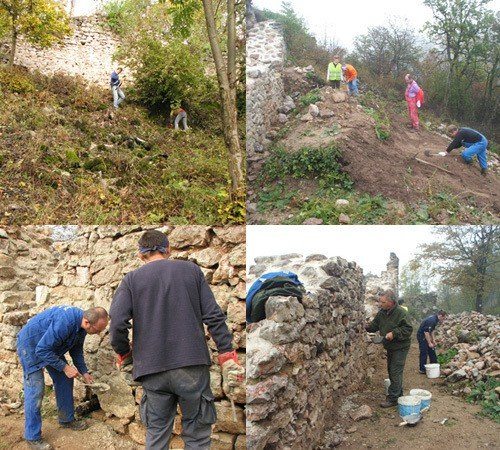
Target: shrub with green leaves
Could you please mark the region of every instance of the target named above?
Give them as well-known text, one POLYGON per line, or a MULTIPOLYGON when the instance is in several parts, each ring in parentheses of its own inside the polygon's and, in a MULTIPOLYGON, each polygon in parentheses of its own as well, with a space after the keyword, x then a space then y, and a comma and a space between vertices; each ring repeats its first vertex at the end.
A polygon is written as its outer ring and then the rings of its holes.
POLYGON ((318 178, 322 187, 337 186, 348 189, 352 188, 353 183, 348 174, 342 171, 341 156, 340 150, 334 146, 318 149, 306 147, 294 152, 288 152, 282 148, 277 148, 272 151, 270 156, 266 161, 264 165, 263 171, 270 180, 283 179, 288 176, 297 179, 314 177, 318 178))
POLYGON ((299 101, 302 106, 308 106, 317 102, 321 100, 321 96, 318 90, 317 91, 316 89, 312 91, 302 96, 301 96, 299 101))
POLYGON ((458 354, 458 350, 454 348, 451 348, 441 353, 440 352, 437 356, 438 362, 441 366, 446 365, 458 354))
POLYGON ((35 91, 36 89, 30 77, 26 70, 19 67, 2 67, 0 70, 0 86, 2 90, 13 92, 20 94, 27 94, 35 91))
POLYGON ((496 390, 500 387, 500 381, 489 376, 485 381, 479 381, 473 388, 470 394, 467 398, 467 402, 481 405, 482 408, 481 415, 488 417, 494 420, 495 422, 500 423, 500 405, 499 396, 496 390))

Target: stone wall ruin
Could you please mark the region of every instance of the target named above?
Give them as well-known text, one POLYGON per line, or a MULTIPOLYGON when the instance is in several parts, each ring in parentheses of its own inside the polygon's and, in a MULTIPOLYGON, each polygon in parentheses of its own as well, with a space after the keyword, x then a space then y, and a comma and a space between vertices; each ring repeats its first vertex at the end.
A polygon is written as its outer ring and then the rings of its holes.
MULTIPOLYGON (((70 304, 84 309, 93 306, 102 306, 109 310, 114 291, 125 274, 141 265, 135 253, 137 241, 143 230, 139 227, 105 227, 88 226, 76 228, 74 237, 65 241, 54 241, 51 236, 53 227, 28 227, 0 230, 0 405, 13 404, 19 399, 22 388, 22 373, 16 353, 16 335, 29 318, 50 306, 62 304, 70 304)), ((220 306, 227 315, 227 323, 234 336, 234 345, 238 351, 241 362, 245 363, 245 228, 241 226, 219 228, 202 226, 161 227, 169 235, 173 258, 188 259, 197 263, 202 269, 220 306)), ((100 406, 105 413, 102 417, 106 424, 121 435, 129 435, 137 444, 144 444, 145 431, 138 414, 138 403, 141 397, 141 387, 129 387, 121 373, 114 368, 114 353, 109 345, 109 336, 88 335, 85 343, 86 361, 96 380, 111 384, 111 390, 99 396, 100 406)), ((231 405, 223 390, 220 367, 215 363, 211 368, 211 384, 216 400, 218 421, 214 428, 212 449, 245 449, 245 399, 237 399, 236 411, 237 421, 233 421, 231 405)), ((180 418, 176 417, 174 431, 175 435, 171 447, 182 448, 180 437, 180 418)), ((89 397, 78 381, 75 386, 76 404, 89 397)), ((213 353, 212 358, 216 363, 215 343, 210 339, 209 346, 213 353)))
POLYGON ((389 261, 386 266, 388 268, 379 275, 369 274, 365 275, 365 304, 367 317, 373 318, 379 309, 378 302, 381 291, 392 289, 398 296, 399 288, 399 259, 395 253, 391 252, 389 261))
MULTIPOLYGON (((26 67, 31 70, 37 70, 46 75, 53 75, 60 72, 70 75, 81 75, 85 80, 103 87, 108 87, 110 74, 117 64, 113 62, 113 56, 119 45, 119 40, 106 24, 106 19, 100 15, 73 17, 71 23, 73 34, 63 39, 62 43, 46 49, 38 49, 24 40, 20 40, 16 54, 15 63, 26 67)), ((9 48, 6 43, 5 48, 9 48)))
MULTIPOLYGON (((278 108, 282 106, 285 96, 282 75, 284 69, 286 52, 284 36, 280 25, 274 21, 265 21, 252 23, 247 32, 247 54, 246 58, 247 72, 246 82, 247 118, 247 125, 246 146, 248 163, 252 165, 259 164, 263 159, 263 153, 270 142, 267 136, 273 125, 278 119, 278 108)), ((256 173, 252 169, 249 173, 256 173)))
POLYGON ((269 448, 318 448, 325 438, 325 434, 338 412, 336 401, 343 393, 347 394, 357 388, 367 373, 367 335, 364 330, 365 319, 363 273, 360 267, 341 258, 328 258, 322 255, 303 256, 293 254, 280 256, 257 258, 248 275, 250 284, 263 273, 279 270, 289 270, 296 273, 308 292, 301 301, 293 297, 271 297, 266 304, 266 319, 247 326, 248 338, 247 375, 247 432, 248 448, 254 450, 269 448))

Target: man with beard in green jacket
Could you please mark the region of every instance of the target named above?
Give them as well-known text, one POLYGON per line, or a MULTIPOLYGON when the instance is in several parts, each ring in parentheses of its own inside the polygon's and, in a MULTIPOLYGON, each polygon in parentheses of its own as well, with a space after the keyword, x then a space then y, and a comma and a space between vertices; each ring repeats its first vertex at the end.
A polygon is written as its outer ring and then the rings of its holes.
POLYGON ((383 345, 387 352, 387 365, 389 377, 391 383, 389 387, 386 401, 380 404, 381 408, 386 408, 396 406, 398 398, 403 395, 403 375, 405 363, 409 351, 411 340, 411 335, 413 330, 407 318, 407 313, 398 303, 395 293, 391 290, 387 290, 382 293, 379 300, 381 308, 373 320, 366 327, 366 331, 371 332, 379 331, 383 339, 383 345))

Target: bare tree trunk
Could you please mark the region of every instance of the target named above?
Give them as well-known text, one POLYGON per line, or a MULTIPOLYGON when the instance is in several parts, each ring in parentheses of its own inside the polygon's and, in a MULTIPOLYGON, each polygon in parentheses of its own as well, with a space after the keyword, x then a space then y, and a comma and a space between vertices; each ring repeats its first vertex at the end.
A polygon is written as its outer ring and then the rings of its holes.
MULTIPOLYGON (((234 27, 234 17, 228 18, 228 69, 226 68, 220 45, 217 38, 217 32, 213 8, 212 4, 212 0, 203 0, 203 5, 204 9, 209 40, 215 64, 220 93, 221 105, 223 117, 223 123, 224 139, 229 155, 229 172, 231 180, 231 194, 234 196, 238 194, 244 186, 243 165, 243 157, 240 145, 238 133, 237 110, 236 106, 235 95, 231 86, 231 78, 236 76, 235 69, 231 70, 231 64, 235 65, 235 56, 230 52, 235 52, 235 48, 230 48, 235 45, 235 34, 229 29, 234 27), (232 35, 234 42, 230 41, 232 35)), ((228 0, 228 11, 229 16, 234 16, 234 0, 228 0), (229 14, 230 6, 233 14, 229 14)))
POLYGON ((9 66, 13 66, 14 64, 17 47, 18 33, 15 26, 13 26, 11 38, 11 46, 9 58, 9 66))

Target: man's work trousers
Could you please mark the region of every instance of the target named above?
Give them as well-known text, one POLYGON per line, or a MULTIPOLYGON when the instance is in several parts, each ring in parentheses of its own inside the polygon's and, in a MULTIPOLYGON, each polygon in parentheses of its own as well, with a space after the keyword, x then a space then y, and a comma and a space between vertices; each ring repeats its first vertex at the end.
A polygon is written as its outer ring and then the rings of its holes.
POLYGON ((144 391, 140 407, 142 421, 146 427, 146 450, 161 450, 168 449, 177 408, 178 403, 182 414, 182 431, 181 436, 184 442, 186 450, 206 450, 210 448, 211 425, 216 422, 216 414, 213 395, 210 388, 209 366, 190 366, 144 376, 141 380, 144 391))
POLYGON ((488 141, 484 138, 479 142, 473 144, 464 142, 463 144, 466 148, 461 155, 464 160, 468 162, 471 162, 474 155, 476 155, 481 168, 486 169, 488 168, 487 159, 487 155, 486 157, 488 141))
POLYGON ((112 86, 113 100, 113 104, 116 109, 118 108, 120 103, 125 99, 125 96, 123 92, 119 86, 112 86))
POLYGON ((388 400, 395 403, 399 397, 403 395, 403 375, 405 363, 409 350, 409 348, 405 349, 397 350, 387 350, 387 365, 389 378, 391 383, 388 390, 388 400))
MULTIPOLYGON (((24 390, 25 433, 24 434, 25 439, 30 441, 41 439, 41 430, 42 426, 41 407, 45 388, 43 368, 28 375, 25 373, 23 378, 24 390)), ((67 377, 64 373, 47 366, 46 368, 53 381, 59 417, 59 423, 67 423, 74 420, 73 380, 67 377)))
POLYGON ((187 125, 187 113, 184 111, 183 111, 178 114, 177 114, 175 118, 174 125, 175 130, 178 130, 180 121, 182 120, 182 125, 184 130, 187 130, 188 126, 187 125))
POLYGON ((434 348, 429 347, 428 343, 424 336, 417 336, 418 341, 419 345, 420 354, 419 361, 419 369, 421 372, 425 372, 425 365, 427 362, 427 357, 429 357, 430 363, 437 363, 437 357, 434 348))
POLYGON ((350 96, 351 95, 358 96, 359 93, 358 88, 358 82, 357 78, 354 78, 353 80, 347 83, 350 96))
POLYGON ((416 97, 414 98, 408 98, 406 99, 408 107, 409 116, 412 124, 413 129, 418 130, 419 128, 419 123, 418 108, 416 102, 417 102, 416 97))
POLYGON ((340 80, 329 80, 330 86, 331 86, 335 89, 340 89, 340 82, 341 84, 340 80))

